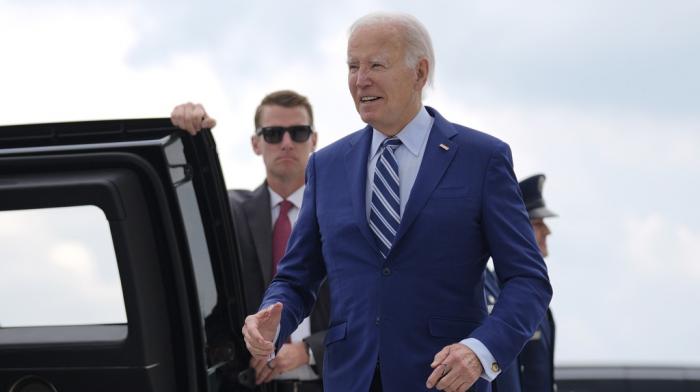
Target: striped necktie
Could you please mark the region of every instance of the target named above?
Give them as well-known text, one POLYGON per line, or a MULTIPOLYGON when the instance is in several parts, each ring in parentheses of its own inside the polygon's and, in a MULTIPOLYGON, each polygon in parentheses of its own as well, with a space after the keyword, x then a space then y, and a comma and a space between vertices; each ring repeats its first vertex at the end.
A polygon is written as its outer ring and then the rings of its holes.
POLYGON ((400 222, 400 196, 398 163, 394 152, 401 144, 401 140, 396 138, 386 138, 381 145, 381 153, 376 165, 374 177, 372 184, 372 192, 369 222, 370 227, 374 233, 382 256, 386 258, 392 246, 397 233, 400 222))

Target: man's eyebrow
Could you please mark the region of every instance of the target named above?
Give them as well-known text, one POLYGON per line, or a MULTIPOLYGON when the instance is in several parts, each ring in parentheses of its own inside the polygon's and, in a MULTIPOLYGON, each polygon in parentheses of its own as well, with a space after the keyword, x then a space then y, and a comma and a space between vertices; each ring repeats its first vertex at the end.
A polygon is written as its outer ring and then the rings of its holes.
MULTIPOLYGON (((372 57, 367 60, 369 62, 375 63, 379 62, 383 63, 387 63, 389 58, 386 54, 380 54, 373 57, 372 57)), ((355 62, 359 62, 359 59, 352 57, 348 56, 346 60, 347 63, 355 62)))
POLYGON ((369 59, 370 62, 375 63, 388 63, 388 56, 380 54, 381 55, 378 55, 369 59))

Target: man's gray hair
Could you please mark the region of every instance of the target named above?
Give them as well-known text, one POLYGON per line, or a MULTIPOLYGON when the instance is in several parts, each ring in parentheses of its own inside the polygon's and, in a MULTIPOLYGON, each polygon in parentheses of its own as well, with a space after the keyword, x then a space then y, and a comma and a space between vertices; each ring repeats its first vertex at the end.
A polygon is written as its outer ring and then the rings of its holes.
POLYGON ((424 25, 416 18, 410 14, 402 13, 376 12, 365 15, 354 22, 349 29, 349 37, 360 27, 382 24, 389 24, 398 27, 402 32, 402 37, 405 41, 406 45, 406 62, 408 66, 415 67, 422 58, 428 59, 429 69, 427 81, 428 85, 432 86, 435 66, 435 61, 434 52, 430 36, 424 25))

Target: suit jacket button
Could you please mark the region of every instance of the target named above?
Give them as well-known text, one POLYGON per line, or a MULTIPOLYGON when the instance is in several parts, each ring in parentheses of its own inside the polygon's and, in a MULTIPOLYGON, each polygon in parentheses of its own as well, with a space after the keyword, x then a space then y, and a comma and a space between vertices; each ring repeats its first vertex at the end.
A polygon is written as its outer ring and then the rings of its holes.
POLYGON ((391 271, 389 267, 384 267, 382 271, 382 274, 385 276, 389 276, 391 273, 391 271))
POLYGON ((497 362, 493 362, 491 366, 491 370, 494 372, 498 372, 500 371, 500 367, 497 362))

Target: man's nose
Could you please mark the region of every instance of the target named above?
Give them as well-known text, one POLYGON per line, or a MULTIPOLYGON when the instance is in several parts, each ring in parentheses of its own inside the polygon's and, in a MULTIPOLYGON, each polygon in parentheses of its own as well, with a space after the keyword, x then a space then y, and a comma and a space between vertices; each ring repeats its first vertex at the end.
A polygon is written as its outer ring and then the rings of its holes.
POLYGON ((293 147, 294 145, 290 132, 286 131, 282 134, 282 139, 280 143, 282 148, 285 149, 289 149, 293 147))
POLYGON ((355 83, 357 87, 365 87, 371 85, 371 79, 367 68, 363 67, 360 67, 357 72, 356 83, 355 83))

